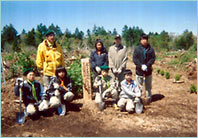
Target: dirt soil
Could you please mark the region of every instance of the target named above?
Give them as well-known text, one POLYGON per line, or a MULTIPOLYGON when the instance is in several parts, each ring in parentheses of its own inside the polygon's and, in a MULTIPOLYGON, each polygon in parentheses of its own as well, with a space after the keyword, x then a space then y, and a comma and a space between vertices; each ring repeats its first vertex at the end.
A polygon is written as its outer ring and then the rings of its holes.
MULTIPOLYGON (((102 112, 98 111, 95 106, 93 101, 86 102, 81 99, 74 100, 70 105, 66 116, 59 116, 55 114, 47 117, 42 116, 37 120, 31 120, 30 118, 26 118, 26 122, 22 125, 18 125, 16 122, 16 114, 19 110, 19 105, 13 101, 19 99, 14 95, 13 88, 15 79, 6 82, 6 86, 2 84, 1 93, 1 137, 30 137, 28 136, 36 137, 197 137, 197 94, 193 93, 189 93, 190 84, 197 84, 197 79, 188 79, 188 76, 185 76, 186 72, 179 72, 183 74, 181 79, 185 82, 183 83, 173 83, 173 77, 176 72, 175 69, 170 68, 160 62, 156 62, 154 66, 153 79, 153 89, 152 87, 153 101, 151 104, 144 106, 144 112, 139 115, 135 113, 130 114, 117 111, 110 105, 102 112), (171 75, 171 78, 167 80, 164 76, 158 75, 156 72, 157 68, 168 69, 171 75)), ((135 73, 135 67, 130 59, 126 67, 131 69, 135 73)), ((133 79, 135 79, 135 75, 133 75, 133 79)))

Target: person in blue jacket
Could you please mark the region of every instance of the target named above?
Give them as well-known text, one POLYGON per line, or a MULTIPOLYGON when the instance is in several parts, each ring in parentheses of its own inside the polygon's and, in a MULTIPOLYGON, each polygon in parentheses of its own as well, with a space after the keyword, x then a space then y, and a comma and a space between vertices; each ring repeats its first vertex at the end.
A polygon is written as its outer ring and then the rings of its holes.
POLYGON ((48 103, 46 99, 46 94, 44 91, 43 87, 40 82, 35 80, 35 76, 34 72, 32 68, 28 68, 27 70, 26 68, 23 75, 27 77, 26 78, 24 81, 22 78, 18 78, 16 81, 15 87, 14 88, 14 92, 16 96, 19 96, 21 90, 22 95, 22 99, 25 106, 25 114, 31 118, 33 119, 39 117, 39 112, 44 111, 46 111, 48 108, 48 103))
POLYGON ((91 52, 90 59, 91 65, 91 69, 94 75, 93 77, 95 80, 95 77, 101 73, 101 71, 100 66, 104 66, 104 65, 108 66, 108 54, 103 44, 102 40, 98 39, 97 39, 95 43, 95 50, 91 52))

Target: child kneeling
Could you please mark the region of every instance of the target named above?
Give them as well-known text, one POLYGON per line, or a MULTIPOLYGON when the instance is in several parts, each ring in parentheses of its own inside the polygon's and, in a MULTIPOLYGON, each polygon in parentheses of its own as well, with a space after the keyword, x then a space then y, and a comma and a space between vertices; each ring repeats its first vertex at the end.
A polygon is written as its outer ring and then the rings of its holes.
POLYGON ((130 113, 134 111, 134 108, 138 114, 141 114, 143 109, 143 104, 141 102, 141 91, 137 85, 136 85, 135 81, 132 80, 132 74, 131 70, 125 70, 124 74, 125 76, 125 81, 124 79, 121 83, 121 91, 119 97, 120 98, 118 102, 118 106, 122 112, 123 111, 125 110, 130 113))
POLYGON ((71 102, 74 97, 74 94, 72 92, 72 85, 71 80, 68 75, 67 77, 67 72, 65 68, 66 67, 57 67, 55 73, 56 77, 51 80, 49 86, 47 90, 47 92, 49 96, 49 107, 52 108, 57 108, 58 112, 58 113, 60 116, 64 116, 66 113, 66 102, 71 102))
POLYGON ((46 94, 44 93, 42 85, 37 81, 33 78, 35 78, 35 76, 34 72, 32 68, 29 68, 25 70, 23 75, 28 79, 24 80, 22 78, 18 78, 16 81, 15 87, 14 88, 14 92, 16 96, 20 96, 21 93, 22 95, 22 99, 25 106, 25 116, 28 116, 33 119, 39 117, 39 114, 37 114, 41 111, 44 111, 48 109, 48 103, 46 100, 46 94))
POLYGON ((108 75, 109 67, 107 66, 103 66, 99 67, 101 68, 101 75, 98 75, 95 79, 93 86, 93 87, 98 88, 98 92, 96 92, 95 101, 96 104, 99 104, 100 111, 101 110, 105 107, 104 106, 105 102, 103 101, 107 98, 110 97, 115 101, 116 101, 118 97, 118 93, 116 89, 115 84, 112 80, 111 76, 108 75))

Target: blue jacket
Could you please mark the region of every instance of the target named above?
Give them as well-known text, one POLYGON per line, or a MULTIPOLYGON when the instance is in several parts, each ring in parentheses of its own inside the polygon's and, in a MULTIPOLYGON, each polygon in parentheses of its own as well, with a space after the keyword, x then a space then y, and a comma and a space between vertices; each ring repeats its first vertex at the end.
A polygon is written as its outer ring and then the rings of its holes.
MULTIPOLYGON (((22 96, 23 102, 25 105, 26 106, 30 103, 36 104, 41 102, 41 100, 45 99, 46 95, 42 86, 40 83, 41 82, 35 81, 34 80, 34 85, 36 93, 36 95, 38 102, 34 99, 32 92, 32 86, 28 81, 24 80, 23 83, 23 85, 21 87, 22 92, 22 96)), ((16 85, 14 88, 14 92, 16 96, 19 96, 20 90, 19 92, 20 86, 16 85)))
POLYGON ((97 73, 97 71, 95 69, 96 66, 100 67, 100 66, 104 65, 108 65, 108 54, 105 48, 103 48, 101 52, 101 55, 100 56, 98 55, 96 50, 92 51, 90 57, 91 66, 91 70, 95 73, 97 73))

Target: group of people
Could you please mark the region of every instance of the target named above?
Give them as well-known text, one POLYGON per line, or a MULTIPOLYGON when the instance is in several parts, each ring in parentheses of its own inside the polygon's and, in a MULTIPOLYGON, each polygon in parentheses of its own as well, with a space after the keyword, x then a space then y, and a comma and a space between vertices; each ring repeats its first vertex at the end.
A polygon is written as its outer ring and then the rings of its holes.
POLYGON ((91 52, 90 58, 91 64, 91 68, 94 74, 93 79, 94 77, 94 82, 93 87, 96 88, 95 101, 100 110, 104 110, 105 100, 110 96, 113 100, 115 109, 118 109, 122 111, 127 111, 130 113, 135 111, 141 114, 143 106, 141 98, 142 94, 142 88, 145 76, 146 98, 147 103, 150 103, 152 100, 151 87, 152 89, 152 66, 155 60, 155 53, 153 48, 149 45, 148 40, 148 36, 144 34, 140 36, 140 46, 136 47, 133 54, 133 61, 136 66, 136 81, 132 80, 132 72, 130 69, 126 69, 127 57, 127 48, 121 44, 121 36, 116 34, 114 41, 114 45, 110 47, 108 53, 106 50, 101 40, 97 38, 95 45, 95 50, 91 52))
MULTIPOLYGON (((95 50, 91 52, 90 59, 91 65, 91 69, 94 75, 93 76, 94 82, 92 86, 96 88, 95 103, 104 109, 105 101, 109 96, 113 99, 114 105, 116 109, 125 110, 129 112, 133 112, 136 104, 136 106, 141 106, 136 103, 140 103, 141 99, 142 88, 143 82, 143 77, 145 77, 146 95, 151 103, 152 97, 151 93, 152 79, 152 65, 155 60, 155 54, 154 50, 150 46, 148 42, 148 35, 142 35, 140 39, 141 45, 136 48, 133 54, 133 61, 136 66, 136 81, 132 80, 132 70, 126 69, 127 57, 127 48, 121 44, 121 36, 116 34, 114 41, 114 45, 110 47, 108 53, 103 44, 102 40, 97 39, 95 43, 95 50)), ((60 116, 66 115, 66 105, 73 100, 74 96, 72 89, 72 84, 70 78, 67 74, 65 67, 63 53, 60 45, 55 42, 55 33, 49 29, 45 34, 46 38, 38 47, 37 53, 36 62, 37 67, 43 75, 43 86, 39 81, 35 80, 35 76, 34 71, 32 68, 25 69, 24 72, 25 79, 18 78, 15 85, 14 90, 16 96, 22 95, 23 102, 25 106, 25 114, 30 117, 36 117, 41 114, 47 112, 52 109, 55 109, 60 116)))
POLYGON ((66 105, 73 100, 74 96, 72 89, 72 85, 70 77, 67 74, 65 67, 63 54, 61 46, 55 42, 55 33, 49 29, 45 34, 46 38, 38 47, 37 53, 36 62, 37 67, 43 75, 43 85, 35 79, 35 74, 33 68, 29 68, 24 70, 25 79, 18 78, 15 85, 14 90, 16 96, 22 95, 23 102, 25 106, 25 115, 31 118, 36 118, 43 114, 50 113, 47 111, 56 111, 61 116, 66 115, 66 105))

